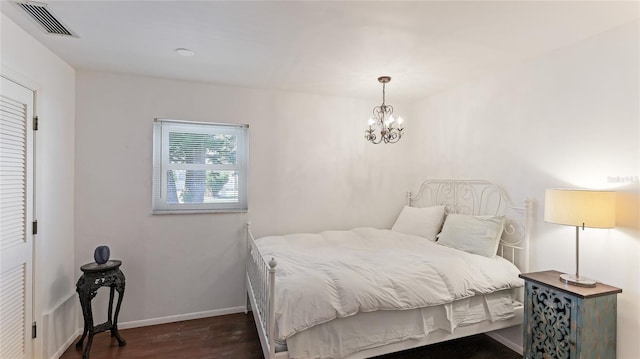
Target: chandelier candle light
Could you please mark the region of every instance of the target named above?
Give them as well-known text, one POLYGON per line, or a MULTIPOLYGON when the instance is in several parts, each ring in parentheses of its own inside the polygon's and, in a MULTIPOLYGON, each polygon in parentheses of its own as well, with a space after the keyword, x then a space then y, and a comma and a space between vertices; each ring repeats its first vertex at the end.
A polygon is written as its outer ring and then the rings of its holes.
POLYGON ((374 117, 370 117, 368 121, 368 128, 365 132, 365 139, 375 144, 383 143, 394 143, 398 142, 402 135, 403 127, 403 118, 399 116, 396 120, 393 115, 393 106, 385 104, 385 85, 390 82, 391 77, 387 76, 382 76, 377 79, 383 86, 383 90, 382 105, 374 107, 373 112, 374 117), (378 137, 376 133, 377 129, 380 132, 378 137))

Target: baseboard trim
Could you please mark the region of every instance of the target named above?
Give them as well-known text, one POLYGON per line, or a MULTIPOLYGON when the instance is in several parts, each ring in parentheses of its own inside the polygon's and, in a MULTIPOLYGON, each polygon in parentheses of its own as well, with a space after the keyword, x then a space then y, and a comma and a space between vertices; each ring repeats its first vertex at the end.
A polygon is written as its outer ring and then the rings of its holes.
POLYGON ((523 354, 523 347, 520 345, 495 332, 487 332, 486 335, 506 346, 517 353, 521 355, 523 354))
POLYGON ((118 329, 124 329, 142 327, 146 326, 170 323, 174 322, 204 318, 229 314, 244 313, 245 311, 245 306, 234 307, 214 310, 191 313, 161 317, 142 320, 125 322, 118 323, 118 329))
POLYGON ((79 329, 78 317, 82 315, 78 312, 79 303, 75 298, 76 292, 70 292, 60 300, 49 310, 43 313, 40 323, 41 323, 41 353, 34 357, 43 358, 56 359, 60 358, 77 337, 82 333, 82 329, 79 329), (60 345, 56 338, 64 340, 60 345), (66 334, 68 339, 59 338, 66 334))
POLYGON ((76 339, 76 338, 82 334, 82 329, 77 329, 75 333, 70 336, 67 340, 50 358, 51 359, 59 359, 64 353, 73 343, 76 339))

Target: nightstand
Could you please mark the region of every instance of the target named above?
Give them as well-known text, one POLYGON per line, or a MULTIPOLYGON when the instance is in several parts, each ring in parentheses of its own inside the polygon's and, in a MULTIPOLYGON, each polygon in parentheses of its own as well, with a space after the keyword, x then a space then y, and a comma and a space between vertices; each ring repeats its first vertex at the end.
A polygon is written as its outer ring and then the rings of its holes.
POLYGON ((561 273, 556 271, 543 271, 523 274, 519 276, 525 280, 524 337, 524 349, 523 358, 566 358, 570 359, 607 358, 615 359, 616 355, 617 294, 622 292, 621 289, 599 283, 593 288, 578 287, 566 284, 559 279, 561 273))

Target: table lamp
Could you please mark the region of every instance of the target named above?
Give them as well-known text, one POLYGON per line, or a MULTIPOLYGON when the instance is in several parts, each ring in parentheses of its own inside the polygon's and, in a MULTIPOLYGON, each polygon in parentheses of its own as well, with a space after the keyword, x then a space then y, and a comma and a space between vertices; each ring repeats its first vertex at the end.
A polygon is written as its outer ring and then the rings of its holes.
POLYGON ((551 223, 574 226, 576 227, 576 271, 575 275, 567 274, 562 274, 559 279, 567 284, 585 287, 596 287, 596 281, 579 275, 579 230, 581 226, 584 231, 584 227, 595 228, 611 228, 615 227, 615 192, 571 189, 546 189, 545 194, 544 221, 551 223))

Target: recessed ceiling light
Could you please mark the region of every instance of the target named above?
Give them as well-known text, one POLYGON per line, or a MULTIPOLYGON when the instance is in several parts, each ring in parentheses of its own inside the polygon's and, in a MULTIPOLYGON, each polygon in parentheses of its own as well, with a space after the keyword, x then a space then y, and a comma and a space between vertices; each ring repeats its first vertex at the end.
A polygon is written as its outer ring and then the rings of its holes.
POLYGON ((182 56, 189 57, 194 56, 195 54, 193 51, 185 48, 179 48, 175 49, 175 51, 176 53, 182 56))

